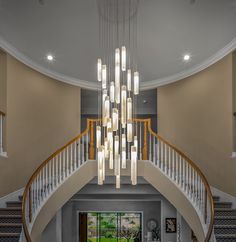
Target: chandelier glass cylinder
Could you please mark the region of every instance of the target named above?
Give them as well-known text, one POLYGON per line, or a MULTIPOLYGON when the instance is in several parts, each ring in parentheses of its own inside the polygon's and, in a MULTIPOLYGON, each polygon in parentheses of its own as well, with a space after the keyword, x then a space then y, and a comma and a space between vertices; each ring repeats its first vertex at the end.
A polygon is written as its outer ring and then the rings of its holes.
POLYGON ((137 170, 138 144, 137 133, 134 121, 135 117, 135 103, 136 97, 139 93, 140 78, 137 66, 137 18, 138 0, 97 0, 99 13, 99 41, 100 45, 99 49, 100 55, 97 61, 97 80, 100 85, 99 89, 101 94, 99 100, 99 122, 97 122, 96 133, 97 160, 98 166, 98 184, 102 185, 105 179, 106 168, 112 170, 116 180, 116 188, 120 188, 121 176, 121 170, 130 168, 131 172, 131 182, 133 185, 137 184, 137 170))

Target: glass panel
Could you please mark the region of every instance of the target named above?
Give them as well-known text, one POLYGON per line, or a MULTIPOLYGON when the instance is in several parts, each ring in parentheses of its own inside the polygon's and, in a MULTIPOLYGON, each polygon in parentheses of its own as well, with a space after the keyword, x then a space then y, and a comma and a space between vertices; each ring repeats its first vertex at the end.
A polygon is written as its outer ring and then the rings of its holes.
POLYGON ((88 242, 141 242, 142 234, 142 217, 141 213, 99 213, 93 212, 95 213, 88 213, 88 220, 87 224, 88 228, 87 239, 88 242))

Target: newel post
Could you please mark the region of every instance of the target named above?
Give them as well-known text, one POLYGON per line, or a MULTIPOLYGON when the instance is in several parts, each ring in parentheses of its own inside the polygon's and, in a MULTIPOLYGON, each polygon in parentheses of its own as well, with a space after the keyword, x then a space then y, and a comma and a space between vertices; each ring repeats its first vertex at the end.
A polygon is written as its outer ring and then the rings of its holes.
POLYGON ((147 130, 148 126, 147 125, 147 121, 145 121, 144 123, 144 127, 143 142, 143 160, 148 160, 148 156, 147 143, 147 130))
POLYGON ((95 158, 94 138, 94 122, 92 121, 90 121, 90 126, 89 124, 90 132, 90 138, 89 153, 89 158, 90 160, 94 160, 95 158))

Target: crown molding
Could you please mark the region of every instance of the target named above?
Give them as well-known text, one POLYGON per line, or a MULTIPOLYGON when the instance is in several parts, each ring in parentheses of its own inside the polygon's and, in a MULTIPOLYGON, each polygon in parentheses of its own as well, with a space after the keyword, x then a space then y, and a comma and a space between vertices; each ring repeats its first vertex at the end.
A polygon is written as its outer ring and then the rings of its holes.
MULTIPOLYGON (((92 90, 96 90, 100 89, 98 83, 79 79, 70 77, 54 71, 48 69, 35 62, 23 54, 10 44, 1 37, 0 38, 0 48, 1 48, 8 53, 21 62, 35 70, 54 79, 73 85, 83 88, 92 90)), ((196 65, 189 69, 173 75, 158 79, 150 81, 142 82, 140 84, 140 89, 143 90, 153 89, 161 86, 175 82, 188 77, 197 73, 207 68, 221 59, 236 49, 236 36, 232 41, 219 51, 208 59, 197 65, 196 65)))
POLYGON ((45 75, 62 82, 76 86, 78 86, 82 88, 94 90, 98 90, 99 86, 95 83, 84 80, 82 80, 75 78, 70 77, 54 71, 48 69, 42 66, 26 56, 19 51, 13 46, 6 41, 1 37, 0 38, 0 48, 21 62, 33 69, 45 75))
POLYGON ((185 71, 166 77, 142 83, 141 88, 143 90, 153 89, 158 87, 178 81, 193 75, 205 69, 214 64, 236 49, 236 36, 232 41, 223 48, 220 50, 215 54, 206 60, 199 64, 192 67, 185 71))

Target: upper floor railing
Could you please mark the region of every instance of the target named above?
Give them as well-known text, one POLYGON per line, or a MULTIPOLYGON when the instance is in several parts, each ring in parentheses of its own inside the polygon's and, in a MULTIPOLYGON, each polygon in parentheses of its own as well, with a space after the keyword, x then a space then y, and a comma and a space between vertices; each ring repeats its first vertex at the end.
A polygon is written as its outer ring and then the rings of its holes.
POLYGON ((3 140, 4 136, 4 122, 6 114, 4 112, 0 111, 0 154, 3 154, 4 150, 4 144, 3 140))
MULTIPOLYGON (((206 229, 205 242, 210 242, 213 229, 214 207, 213 199, 209 185, 205 177, 197 165, 182 152, 174 146, 161 137, 151 129, 151 119, 134 119, 133 121, 138 139, 138 159, 149 161, 158 169, 171 179, 187 197, 193 205, 206 229)), ((100 121, 97 119, 87 119, 87 127, 83 132, 53 154, 38 167, 31 177, 26 186, 23 196, 23 223, 24 235, 27 242, 31 242, 30 232, 35 219, 43 204, 58 187, 62 183, 89 160, 96 160, 96 139, 95 141, 96 123, 100 121)), ((131 154, 127 152, 127 159, 129 160, 131 154)))

